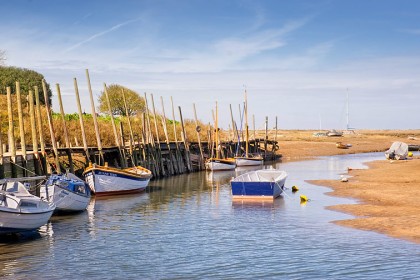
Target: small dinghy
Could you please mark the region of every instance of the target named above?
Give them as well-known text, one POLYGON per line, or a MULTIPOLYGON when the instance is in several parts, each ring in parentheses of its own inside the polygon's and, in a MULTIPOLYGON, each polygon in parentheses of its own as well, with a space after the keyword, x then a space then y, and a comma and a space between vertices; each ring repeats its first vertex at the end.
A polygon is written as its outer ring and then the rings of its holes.
POLYGON ((232 192, 233 198, 267 198, 272 199, 278 197, 283 191, 284 185, 288 174, 284 171, 275 169, 262 169, 264 170, 251 171, 243 174, 235 178, 231 182, 232 192))
POLYGON ((56 175, 51 175, 45 184, 40 190, 40 196, 56 204, 56 212, 77 212, 84 211, 87 207, 90 201, 91 195, 90 189, 87 183, 80 179, 75 175, 71 173, 64 174, 56 175))
POLYGON ((4 180, 0 184, 0 233, 18 233, 18 232, 34 230, 46 224, 55 210, 55 204, 44 200, 30 193, 21 182, 4 180))

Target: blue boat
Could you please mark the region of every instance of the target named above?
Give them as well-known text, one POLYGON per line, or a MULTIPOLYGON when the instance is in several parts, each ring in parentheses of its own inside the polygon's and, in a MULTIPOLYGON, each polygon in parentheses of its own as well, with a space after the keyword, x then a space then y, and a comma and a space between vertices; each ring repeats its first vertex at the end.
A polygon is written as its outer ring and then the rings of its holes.
POLYGON ((231 180, 232 193, 233 199, 237 198, 244 199, 244 198, 259 199, 263 198, 268 199, 273 199, 281 195, 283 191, 285 182, 288 174, 284 171, 275 169, 264 169, 262 170, 251 171, 243 174, 231 180))

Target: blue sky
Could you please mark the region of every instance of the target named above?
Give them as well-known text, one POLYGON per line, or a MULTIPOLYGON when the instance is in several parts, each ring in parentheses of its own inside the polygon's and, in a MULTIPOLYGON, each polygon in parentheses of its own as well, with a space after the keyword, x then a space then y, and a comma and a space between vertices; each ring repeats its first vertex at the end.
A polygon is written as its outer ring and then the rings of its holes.
MULTIPOLYGON (((220 124, 226 128, 230 122, 229 103, 233 106, 235 117, 239 121, 238 104, 243 103, 244 87, 248 91, 249 115, 255 115, 257 128, 263 128, 265 116, 269 118, 269 126, 273 128, 276 115, 280 129, 290 129, 342 129, 346 128, 346 95, 349 95, 349 125, 357 129, 420 129, 420 1, 355 0, 233 1, 174 1, 91 1, 1 0, 0 33, 2 37, 0 48, 6 51, 7 65, 33 69, 44 75, 55 96, 55 83, 60 84, 67 113, 77 112, 72 78, 77 78, 82 101, 85 112, 91 112, 84 69, 89 69, 94 95, 99 95, 103 88, 103 83, 123 85, 140 93, 153 93, 156 102, 161 95, 165 101, 165 111, 170 113, 170 95, 177 106, 181 106, 185 118, 193 118, 192 102, 196 104, 199 120, 211 122, 211 111, 218 100, 220 124)), ((58 102, 53 98, 54 110, 58 111, 58 102)))

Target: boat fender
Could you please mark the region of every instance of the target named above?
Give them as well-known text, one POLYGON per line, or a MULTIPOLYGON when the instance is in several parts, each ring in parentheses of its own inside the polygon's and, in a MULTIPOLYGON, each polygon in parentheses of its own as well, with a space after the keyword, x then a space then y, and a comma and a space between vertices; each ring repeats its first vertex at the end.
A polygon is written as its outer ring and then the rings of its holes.
POLYGON ((302 202, 306 202, 310 200, 306 197, 308 196, 302 195, 300 195, 300 201, 302 202))
POLYGON ((296 192, 300 189, 298 187, 294 185, 293 187, 292 185, 292 192, 296 192))

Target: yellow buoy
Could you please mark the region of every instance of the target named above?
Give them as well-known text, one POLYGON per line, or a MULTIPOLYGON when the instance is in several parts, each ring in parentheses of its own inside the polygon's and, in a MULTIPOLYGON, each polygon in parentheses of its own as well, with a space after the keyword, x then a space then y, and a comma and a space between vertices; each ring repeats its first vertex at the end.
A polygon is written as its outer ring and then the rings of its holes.
POLYGON ((292 192, 296 192, 300 189, 298 187, 294 185, 293 187, 292 185, 292 192))
POLYGON ((300 195, 300 198, 301 202, 307 202, 308 200, 307 196, 303 195, 300 195))

